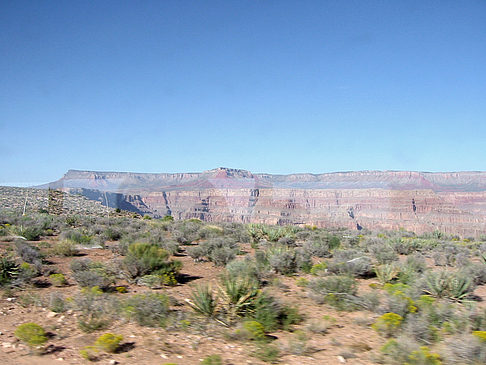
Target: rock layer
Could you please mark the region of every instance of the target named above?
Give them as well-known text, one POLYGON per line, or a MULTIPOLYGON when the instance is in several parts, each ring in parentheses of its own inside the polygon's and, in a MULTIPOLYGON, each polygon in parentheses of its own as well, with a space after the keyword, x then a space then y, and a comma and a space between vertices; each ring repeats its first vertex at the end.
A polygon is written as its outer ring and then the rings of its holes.
POLYGON ((153 174, 79 171, 70 170, 63 178, 46 186, 77 192, 91 199, 100 201, 106 205, 158 217, 170 214, 178 219, 197 218, 207 221, 245 222, 277 224, 310 224, 318 226, 336 226, 360 229, 405 229, 420 233, 437 230, 462 236, 478 236, 486 233, 486 172, 461 172, 439 173, 390 171, 370 171, 321 174, 302 174, 282 175, 256 174, 243 170, 219 168, 199 173, 153 174))

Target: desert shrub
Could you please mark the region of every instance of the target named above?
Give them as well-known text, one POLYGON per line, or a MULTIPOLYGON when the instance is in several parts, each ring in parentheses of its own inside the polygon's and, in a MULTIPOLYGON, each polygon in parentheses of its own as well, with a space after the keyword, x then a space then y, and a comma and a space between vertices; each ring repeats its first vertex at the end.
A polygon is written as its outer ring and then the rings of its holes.
POLYGON ((397 276, 399 272, 399 271, 395 265, 391 264, 381 264, 383 265, 376 266, 374 269, 376 275, 381 284, 385 284, 390 282, 394 280, 397 276))
POLYGON ((39 250, 39 249, 28 244, 23 242, 20 242, 16 243, 16 248, 17 254, 23 261, 34 265, 38 267, 40 267, 42 263, 42 256, 39 250))
POLYGON ((390 364, 397 365, 401 365, 408 364, 409 356, 412 352, 417 350, 420 346, 405 336, 401 336, 396 339, 390 339, 381 347, 380 351, 384 358, 385 362, 390 364))
POLYGON ((398 314, 394 313, 385 313, 376 320, 372 327, 376 331, 381 334, 385 335, 386 337, 390 337, 396 334, 400 328, 403 320, 403 317, 398 314))
POLYGON ((264 291, 259 295, 257 296, 254 302, 254 307, 252 312, 248 314, 248 317, 255 320, 263 325, 265 331, 268 332, 274 331, 280 329, 288 330, 292 325, 302 322, 302 317, 299 313, 297 308, 286 305, 282 303, 274 297, 264 291))
POLYGON ((404 263, 399 266, 399 271, 398 275, 399 281, 406 284, 414 282, 418 278, 419 274, 427 270, 427 265, 424 257, 420 254, 414 254, 409 256, 408 256, 404 263))
POLYGON ((216 355, 209 355, 202 359, 200 363, 202 365, 222 365, 223 363, 222 359, 220 355, 214 354, 216 355))
POLYGON ((392 245, 385 243, 377 243, 371 245, 367 247, 368 252, 371 252, 379 265, 390 264, 395 261, 398 260, 398 256, 392 245))
POLYGON ((35 277, 36 277, 40 274, 39 273, 36 267, 26 262, 20 263, 18 275, 15 279, 13 283, 20 286, 20 285, 28 283, 35 277))
POLYGON ((139 325, 153 327, 165 325, 169 314, 169 299, 165 294, 153 293, 146 294, 140 294, 132 296, 123 303, 122 307, 125 314, 130 320, 135 320, 139 325))
POLYGON ((315 264, 311 267, 310 274, 314 275, 318 275, 327 271, 327 263, 323 262, 315 264))
POLYGON ((340 250, 335 252, 332 260, 328 261, 328 271, 335 274, 342 275, 348 275, 356 277, 368 277, 373 275, 373 267, 370 258, 362 252, 352 249, 347 250, 340 250))
POLYGON ((414 313, 418 310, 416 304, 412 298, 415 296, 414 289, 407 285, 401 283, 393 284, 388 283, 383 286, 386 292, 386 299, 383 304, 382 308, 380 308, 382 312, 392 312, 400 315, 405 318, 409 313, 414 313))
POLYGON ((291 237, 286 236, 279 238, 277 242, 282 245, 285 245, 290 247, 294 247, 296 243, 294 238, 292 237, 291 237))
POLYGON ((267 337, 265 331, 265 329, 263 325, 257 321, 251 320, 246 320, 241 326, 241 328, 238 328, 235 332, 237 337, 246 340, 250 340, 258 342, 267 342, 267 337))
POLYGON ((396 253, 404 255, 409 255, 413 253, 413 252, 417 252, 420 248, 420 243, 415 239, 411 239, 400 237, 389 240, 389 243, 396 253))
POLYGON ((295 249, 280 245, 271 245, 266 251, 266 255, 270 266, 275 272, 287 275, 297 272, 298 268, 298 258, 295 249))
POLYGON ((94 348, 95 347, 101 351, 104 351, 110 353, 114 353, 119 349, 121 341, 123 340, 123 336, 121 335, 115 335, 111 333, 107 333, 102 335, 97 338, 94 344, 94 348))
POLYGON ((64 275, 60 273, 55 273, 48 276, 54 286, 59 287, 61 287, 67 285, 67 281, 64 275))
POLYGON ((92 287, 96 286, 103 290, 109 289, 111 285, 115 283, 115 276, 111 270, 107 266, 100 262, 93 261, 89 259, 81 259, 77 260, 72 260, 71 267, 73 277, 78 284, 82 287, 92 287))
POLYGON ((250 256, 246 256, 243 260, 234 260, 230 262, 226 265, 227 274, 234 277, 245 277, 260 280, 262 275, 256 264, 255 260, 252 260, 250 256))
POLYGON ((74 241, 68 240, 62 240, 57 243, 52 247, 50 251, 52 255, 57 256, 66 256, 64 257, 74 256, 78 254, 78 249, 76 248, 76 244, 74 241))
POLYGON ((26 344, 31 347, 35 347, 40 346, 46 343, 48 339, 45 330, 39 325, 35 323, 25 323, 18 326, 15 331, 15 335, 18 339, 26 344))
POLYGON ((238 251, 238 244, 233 238, 229 237, 216 237, 200 243, 197 247, 192 247, 188 250, 188 254, 197 261, 205 258, 213 262, 219 266, 223 266, 234 259, 238 251))
POLYGON ((59 237, 63 240, 67 240, 77 243, 75 244, 86 245, 90 245, 92 241, 93 237, 84 233, 77 229, 73 230, 71 230, 63 231, 59 237))
POLYGON ((270 363, 277 363, 279 359, 280 355, 280 350, 275 346, 267 344, 263 345, 261 345, 257 347, 257 348, 253 353, 252 355, 262 361, 270 363))
POLYGON ((238 223, 233 223, 235 222, 231 223, 223 223, 222 222, 221 227, 223 230, 223 235, 227 237, 231 237, 236 241, 242 243, 250 243, 251 239, 249 235, 245 225, 238 223))
POLYGON ((179 252, 180 250, 179 244, 175 241, 171 240, 165 240, 158 243, 156 244, 167 251, 172 255, 173 255, 179 252))
POLYGON ((296 251, 297 259, 297 266, 299 270, 306 273, 310 273, 310 272, 312 268, 312 257, 310 253, 305 250, 301 248, 298 248, 294 251, 296 251))
POLYGON ((438 340, 438 335, 439 329, 431 323, 427 314, 423 314, 419 313, 407 317, 407 320, 404 326, 403 331, 406 335, 412 338, 416 341, 420 343, 426 344, 430 344, 438 340))
POLYGON ((463 247, 461 247, 456 244, 451 243, 447 243, 437 248, 432 252, 432 257, 436 266, 455 266, 457 258, 463 256, 468 257, 469 253, 467 249, 463 247))
POLYGON ((199 238, 204 239, 208 239, 218 237, 222 235, 223 235, 223 229, 220 227, 215 226, 211 225, 205 225, 207 226, 203 226, 198 230, 199 238))
POLYGON ((311 349, 308 344, 308 337, 305 332, 301 330, 296 330, 298 331, 293 332, 292 336, 288 340, 283 346, 286 352, 294 355, 303 356, 310 352, 311 349))
POLYGON ((207 257, 208 253, 205 247, 200 245, 192 247, 191 247, 187 249, 187 252, 190 257, 194 259, 194 261, 200 261, 207 257))
POLYGON ((48 304, 49 309, 53 312, 60 313, 65 312, 66 310, 67 304, 64 298, 61 294, 55 292, 50 294, 48 304))
POLYGON ((168 273, 170 274, 156 275, 147 275, 140 277, 137 281, 137 285, 141 285, 149 287, 153 289, 159 288, 165 285, 172 286, 177 285, 177 281, 173 273, 168 273))
POLYGON ((186 299, 186 301, 191 307, 194 311, 205 316, 209 317, 213 317, 216 313, 218 301, 217 297, 215 295, 211 286, 207 284, 200 284, 195 287, 192 291, 190 299, 186 299))
POLYGON ((328 303, 340 309, 353 309, 355 305, 357 290, 357 283, 353 278, 346 276, 331 276, 327 277, 322 277, 311 280, 308 286, 311 292, 311 297, 319 303, 328 303))
POLYGON ((123 235, 121 231, 118 229, 114 227, 108 227, 102 231, 102 235, 104 239, 112 241, 117 241, 122 238, 123 235))
POLYGON ((336 319, 326 315, 321 319, 311 321, 306 328, 311 332, 320 334, 324 334, 328 333, 329 329, 335 325, 336 321, 336 319))
POLYGON ((189 244, 199 239, 200 238, 199 231, 203 225, 203 222, 195 219, 186 220, 174 223, 172 227, 172 235, 174 239, 178 242, 182 244, 189 244))
POLYGON ((26 240, 31 241, 38 241, 43 233, 44 230, 40 227, 32 226, 34 227, 25 227, 21 230, 21 234, 26 240))
POLYGON ((486 363, 486 347, 483 341, 471 334, 462 334, 464 335, 455 336, 446 341, 445 346, 446 347, 445 351, 447 363, 454 364, 482 364, 486 363))
POLYGON ((441 365, 442 363, 441 359, 439 354, 430 352, 430 349, 426 346, 421 346, 420 348, 411 352, 408 356, 408 360, 407 364, 414 365, 441 365))
POLYGON ((75 310, 80 312, 78 316, 78 324, 81 330, 87 333, 106 328, 111 324, 118 307, 118 302, 97 287, 84 288, 79 294, 74 297, 72 303, 75 310))
POLYGON ((178 273, 182 265, 179 261, 170 260, 169 253, 156 245, 145 243, 134 243, 129 245, 127 254, 123 261, 123 266, 125 271, 130 278, 134 278, 151 274, 161 275, 173 273, 174 275, 178 273))
POLYGON ((425 275, 425 291, 426 293, 438 298, 447 298, 453 300, 464 300, 474 289, 474 285, 472 280, 461 273, 444 271, 437 272, 430 272, 425 275))
POLYGON ((19 275, 19 267, 13 258, 9 256, 2 256, 0 259, 0 286, 2 286, 9 283, 19 275))
POLYGON ((482 263, 473 263, 462 268, 461 271, 465 277, 467 277, 471 278, 475 285, 481 285, 486 284, 486 264, 482 263))
POLYGON ((220 266, 224 266, 235 258, 236 254, 236 250, 229 247, 222 247, 220 248, 216 248, 212 250, 209 256, 210 261, 214 263, 215 265, 220 266))

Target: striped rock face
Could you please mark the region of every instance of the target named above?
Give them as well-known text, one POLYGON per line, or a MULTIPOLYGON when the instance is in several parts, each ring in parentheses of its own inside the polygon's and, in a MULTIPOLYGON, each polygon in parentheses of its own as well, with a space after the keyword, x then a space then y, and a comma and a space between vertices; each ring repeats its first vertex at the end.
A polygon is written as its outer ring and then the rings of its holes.
POLYGON ((438 230, 446 233, 476 237, 486 233, 486 172, 464 172, 440 173, 389 171, 371 171, 310 174, 273 175, 226 168, 218 168, 200 173, 166 173, 156 174, 80 171, 69 170, 60 180, 44 186, 77 193, 108 206, 159 217, 169 214, 177 219, 194 218, 210 221, 280 224, 306 224, 376 230, 405 229, 420 233, 438 230))

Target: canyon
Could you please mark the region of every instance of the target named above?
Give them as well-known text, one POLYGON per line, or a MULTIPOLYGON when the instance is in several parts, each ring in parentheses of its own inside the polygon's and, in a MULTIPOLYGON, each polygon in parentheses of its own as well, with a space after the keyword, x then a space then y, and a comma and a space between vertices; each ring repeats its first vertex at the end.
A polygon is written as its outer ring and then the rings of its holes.
POLYGON ((418 234, 437 231, 464 237, 477 237, 486 234, 486 172, 449 172, 443 173, 404 171, 365 171, 316 174, 299 174, 275 175, 221 167, 199 173, 152 173, 104 172, 69 170, 61 179, 40 187, 61 190, 72 193, 79 194, 113 208, 118 208, 157 218, 170 214, 176 219, 196 218, 211 222, 227 222, 314 225, 318 227, 341 227, 374 230, 391 230, 404 229, 418 234))

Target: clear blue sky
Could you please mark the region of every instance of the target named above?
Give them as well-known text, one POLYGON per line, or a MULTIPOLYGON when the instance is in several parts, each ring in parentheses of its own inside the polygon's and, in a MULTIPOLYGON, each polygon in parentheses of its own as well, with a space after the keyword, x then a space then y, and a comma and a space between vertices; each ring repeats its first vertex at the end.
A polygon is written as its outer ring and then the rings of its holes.
POLYGON ((147 172, 172 172, 199 171, 224 166, 273 173, 312 172, 377 169, 437 171, 486 170, 486 1, 284 1, 280 0, 214 1, 34 1, 2 0, 0 6, 0 184, 46 182, 59 178, 68 169, 111 170, 147 172))

